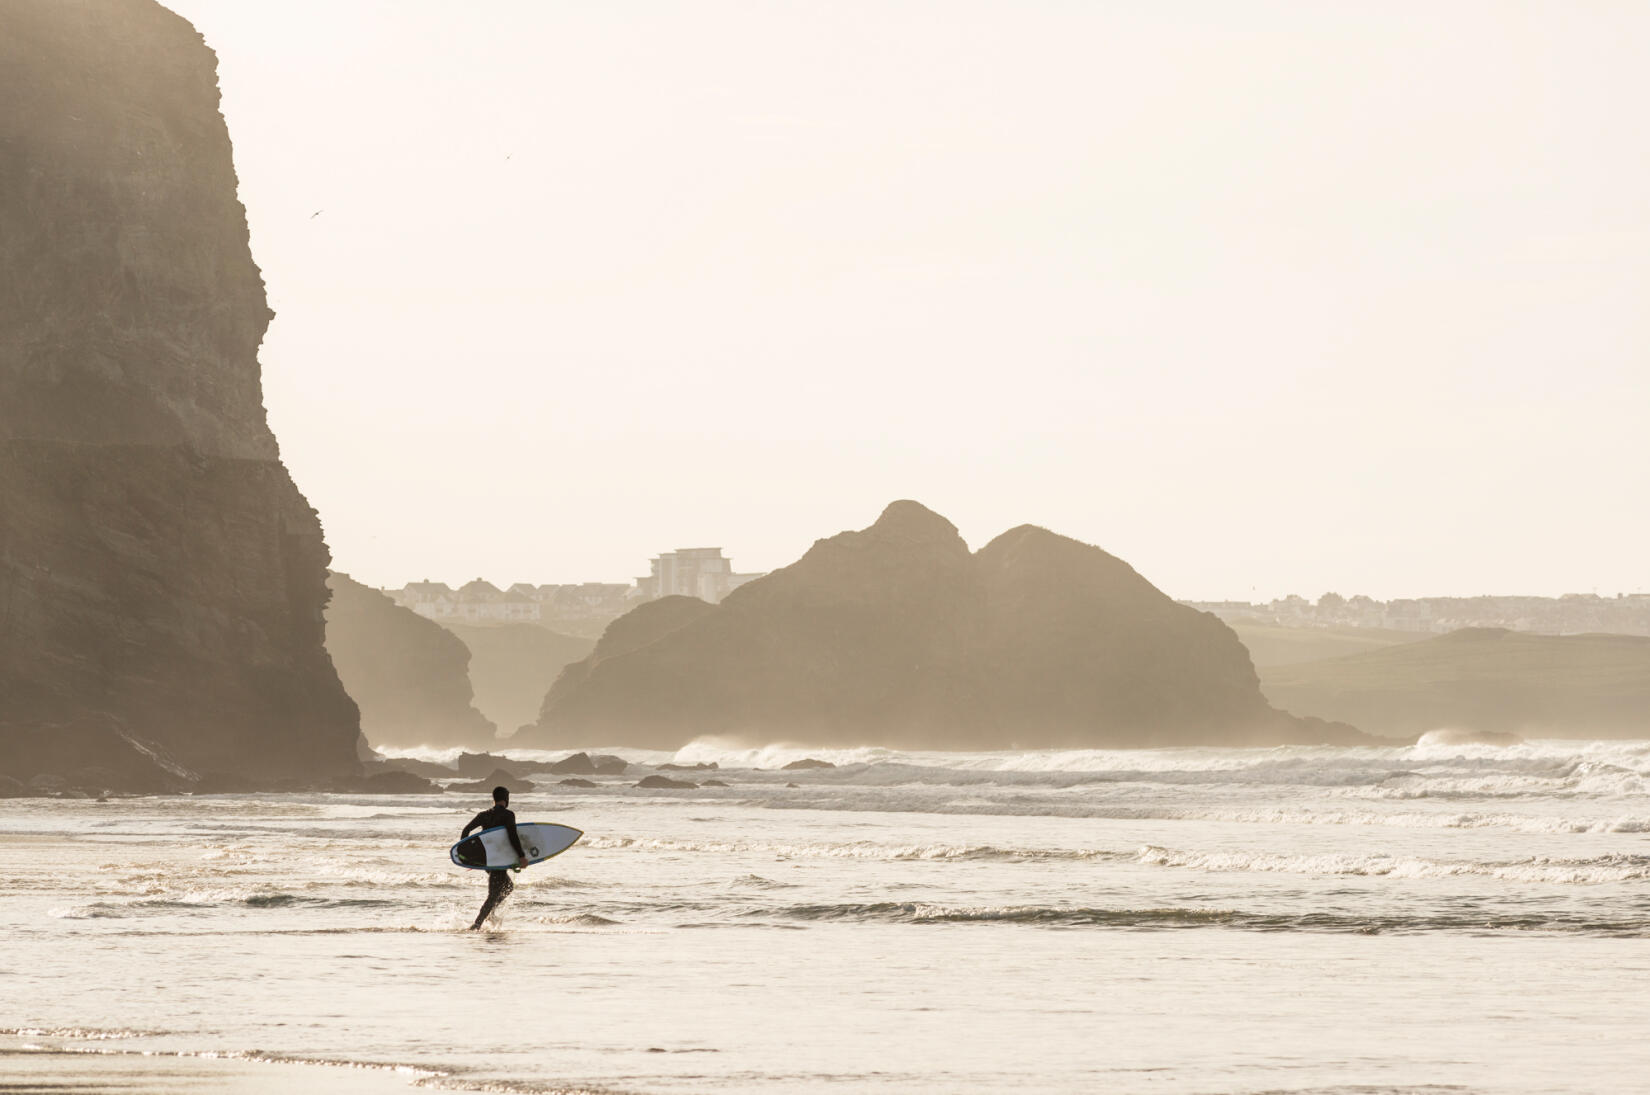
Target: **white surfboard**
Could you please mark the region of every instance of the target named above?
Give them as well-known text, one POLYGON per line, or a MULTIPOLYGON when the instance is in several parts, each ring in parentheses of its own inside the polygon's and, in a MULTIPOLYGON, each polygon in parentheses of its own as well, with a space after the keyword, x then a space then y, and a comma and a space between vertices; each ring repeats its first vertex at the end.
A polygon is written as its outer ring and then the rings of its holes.
MULTIPOLYGON (((454 844, 450 850, 450 860, 462 867, 484 870, 499 870, 516 867, 518 859, 504 826, 497 826, 474 834, 454 844)), ((583 835, 581 831, 559 823, 517 823, 517 833, 530 865, 549 859, 570 847, 583 835)))

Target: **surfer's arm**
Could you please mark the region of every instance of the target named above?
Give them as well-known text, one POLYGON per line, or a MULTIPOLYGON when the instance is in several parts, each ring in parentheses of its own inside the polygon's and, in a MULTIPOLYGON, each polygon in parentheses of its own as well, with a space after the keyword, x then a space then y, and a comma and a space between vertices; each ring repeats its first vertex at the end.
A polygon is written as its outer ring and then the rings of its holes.
POLYGON ((520 840, 515 821, 512 817, 505 822, 506 831, 511 844, 518 857, 518 862, 526 859, 526 854, 520 840))
MULTIPOLYGON (((483 811, 466 824, 461 833, 461 839, 466 838, 473 829, 485 827, 485 823, 483 819, 486 812, 483 811)), ((512 840, 516 839, 513 824, 510 830, 512 840)))

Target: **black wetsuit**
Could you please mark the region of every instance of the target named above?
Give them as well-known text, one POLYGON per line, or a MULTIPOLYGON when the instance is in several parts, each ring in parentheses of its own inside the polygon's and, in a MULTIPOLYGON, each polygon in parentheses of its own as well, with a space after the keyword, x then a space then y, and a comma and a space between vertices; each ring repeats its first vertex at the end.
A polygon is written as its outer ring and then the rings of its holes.
MULTIPOLYGON (((496 805, 479 813, 463 828, 460 840, 468 837, 472 830, 505 826, 510 843, 519 857, 526 857, 517 831, 514 812, 505 807, 496 805)), ((507 869, 488 870, 489 886, 487 897, 471 929, 478 929, 500 902, 515 889, 507 869)))

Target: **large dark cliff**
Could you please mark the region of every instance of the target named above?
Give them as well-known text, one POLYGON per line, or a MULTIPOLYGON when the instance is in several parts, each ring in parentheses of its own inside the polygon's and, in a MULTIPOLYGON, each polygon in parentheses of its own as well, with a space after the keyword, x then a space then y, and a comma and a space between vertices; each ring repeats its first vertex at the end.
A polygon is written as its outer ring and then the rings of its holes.
POLYGON ((484 751, 494 746, 495 726, 474 705, 475 696, 469 676, 471 654, 462 640, 439 625, 394 602, 388 595, 357 582, 343 574, 333 573, 329 580, 334 596, 327 610, 327 648, 349 693, 360 707, 362 731, 373 746, 463 746, 484 751))
POLYGON ((1351 727, 1295 718, 1267 705, 1246 650, 1228 627, 1213 616, 1176 604, 1120 560, 1096 548, 1029 525, 1014 529, 972 555, 949 521, 913 502, 896 502, 869 528, 820 541, 798 562, 738 589, 717 607, 676 597, 644 606, 615 622, 587 660, 567 667, 545 699, 539 723, 518 733, 516 743, 560 748, 608 744, 673 749, 706 734, 763 741, 949 749, 1112 747, 1367 741, 1351 727))
POLYGON ((18 778, 99 769, 82 782, 187 787, 198 774, 219 772, 265 780, 315 780, 356 770, 357 714, 323 647, 326 552, 318 519, 283 468, 263 410, 257 351, 271 315, 251 252, 217 88, 215 56, 189 24, 150 0, 8 0, 0 6, 0 772, 18 778))

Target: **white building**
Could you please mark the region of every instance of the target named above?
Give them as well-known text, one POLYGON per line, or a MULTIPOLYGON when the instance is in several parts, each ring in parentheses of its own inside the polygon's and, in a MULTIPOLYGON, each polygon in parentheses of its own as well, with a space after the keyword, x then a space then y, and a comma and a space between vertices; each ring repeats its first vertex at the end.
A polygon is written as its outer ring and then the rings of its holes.
POLYGON ((711 603, 718 603, 736 588, 763 575, 756 573, 739 574, 732 571, 731 561, 724 556, 720 547, 681 549, 655 557, 651 562, 652 574, 637 579, 637 590, 640 595, 650 599, 676 595, 696 597, 711 603))

